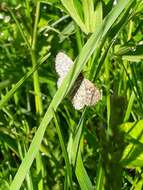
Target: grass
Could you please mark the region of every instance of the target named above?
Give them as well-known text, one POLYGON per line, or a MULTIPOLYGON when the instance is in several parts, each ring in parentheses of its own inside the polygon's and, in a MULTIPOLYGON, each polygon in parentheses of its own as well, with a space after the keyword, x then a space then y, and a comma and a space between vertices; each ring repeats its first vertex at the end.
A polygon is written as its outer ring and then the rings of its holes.
POLYGON ((92 0, 73 1, 59 0, 45 0, 31 1, 27 0, 21 1, 16 0, 8 1, 1 2, 1 11, 0 15, 2 31, 0 37, 0 87, 1 91, 0 110, 1 117, 0 124, 0 146, 1 150, 0 179, 0 189, 21 190, 46 190, 75 189, 89 190, 93 189, 100 190, 114 189, 119 190, 126 190, 130 189, 141 190, 143 185, 142 170, 143 163, 142 142, 142 134, 143 122, 142 118, 143 108, 143 100, 142 95, 143 89, 142 82, 142 51, 143 47, 142 42, 142 18, 143 4, 141 0, 119 0, 115 5, 113 0, 96 1, 92 0), (69 94, 78 76, 81 72, 87 78, 97 85, 102 91, 102 99, 96 106, 88 107, 76 112, 70 101, 69 94), (75 62, 58 90, 56 84, 58 77, 56 73, 54 60, 58 51, 63 51, 73 59, 75 62))

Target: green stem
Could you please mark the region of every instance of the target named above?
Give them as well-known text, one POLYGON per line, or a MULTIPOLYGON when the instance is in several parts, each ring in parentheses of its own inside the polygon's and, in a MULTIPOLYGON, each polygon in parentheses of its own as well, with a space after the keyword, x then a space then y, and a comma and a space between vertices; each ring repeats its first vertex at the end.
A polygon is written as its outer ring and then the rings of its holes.
POLYGON ((83 46, 82 35, 78 26, 76 26, 76 38, 78 50, 80 52, 83 46))
MULTIPOLYGON (((38 71, 35 71, 33 75, 34 90, 35 94, 35 102, 36 112, 40 117, 43 113, 43 108, 41 96, 40 93, 41 95, 40 89, 40 85, 39 80, 38 71)), ((31 56, 33 66, 34 66, 38 63, 35 62, 37 62, 36 59, 36 55, 35 51, 36 47, 37 31, 38 22, 40 13, 40 2, 37 2, 36 8, 36 12, 35 21, 33 33, 32 44, 31 49, 32 47, 31 56)))
POLYGON ((109 136, 110 134, 110 117, 111 113, 110 104, 110 74, 109 63, 108 56, 106 59, 105 66, 106 80, 107 91, 106 89, 107 93, 107 130, 109 136))
MULTIPOLYGON (((39 114, 37 115, 42 116, 43 112, 43 108, 41 96, 40 85, 38 71, 36 71, 33 75, 34 90, 35 94, 35 102, 36 114, 39 114)), ((37 64, 36 57, 36 49, 37 33, 38 24, 40 12, 40 2, 37 2, 36 7, 35 21, 34 26, 32 41, 31 49, 32 47, 31 56, 33 66, 35 66, 37 64)), ((43 190, 43 180, 42 163, 42 159, 39 151, 36 156, 36 165, 37 173, 38 177, 40 174, 40 178, 38 182, 38 190, 43 190)))
MULTIPOLYGON (((33 75, 34 90, 35 96, 35 102, 36 114, 37 114, 41 117, 43 114, 43 108, 41 96, 40 85, 38 71, 35 71, 33 75)), ((31 49, 32 49, 31 53, 31 57, 33 66, 35 66, 37 64, 36 57, 36 49, 37 33, 38 24, 40 12, 40 2, 38 2, 37 1, 36 6, 35 20, 34 27, 32 40, 31 49)), ((38 182, 38 190, 43 190, 43 178, 42 180, 43 175, 42 168, 42 161, 40 153, 38 152, 36 156, 36 165, 37 173, 38 177, 40 174, 40 178, 38 182)))
MULTIPOLYGON (((35 71, 33 75, 34 90, 35 96, 35 101, 36 113, 40 116, 42 116, 43 112, 43 107, 41 98, 40 85, 39 80, 38 71, 35 71)), ((32 64, 34 67, 37 63, 36 62, 35 52, 32 52, 31 56, 32 60, 32 64)))
POLYGON ((33 34, 32 46, 32 50, 35 50, 37 37, 37 31, 38 23, 40 12, 40 2, 37 2, 36 8, 35 19, 34 27, 33 34))

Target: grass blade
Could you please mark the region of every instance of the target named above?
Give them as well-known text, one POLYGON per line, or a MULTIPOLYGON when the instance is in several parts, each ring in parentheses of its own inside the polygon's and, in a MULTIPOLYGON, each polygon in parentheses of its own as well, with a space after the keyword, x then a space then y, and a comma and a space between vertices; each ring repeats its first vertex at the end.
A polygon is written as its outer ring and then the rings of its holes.
POLYGON ((12 88, 2 99, 1 101, 0 99, 0 110, 8 101, 21 86, 26 80, 27 79, 35 72, 44 61, 48 58, 50 54, 49 54, 47 55, 39 61, 39 63, 33 67, 30 71, 23 76, 12 88))
POLYGON ((85 25, 81 19, 75 7, 73 0, 67 0, 69 1, 65 0, 61 0, 61 1, 64 6, 68 11, 71 16, 80 27, 82 30, 83 31, 84 31, 87 35, 88 31, 85 25))
POLYGON ((131 113, 132 107, 135 99, 135 95, 134 91, 132 91, 129 101, 125 115, 124 120, 123 122, 127 122, 127 120, 128 120, 131 113))
POLYGON ((104 190, 104 182, 103 184, 104 178, 104 173, 103 168, 101 162, 101 158, 98 163, 97 175, 96 182, 96 188, 94 189, 99 190, 104 190))
POLYGON ((81 155, 80 149, 79 149, 77 157, 76 167, 75 170, 76 176, 80 185, 81 189, 88 190, 93 190, 93 187, 91 182, 85 169, 83 163, 81 155))
POLYGON ((61 131, 60 127, 57 120, 55 113, 53 113, 54 117, 54 120, 55 124, 59 139, 63 154, 65 161, 66 166, 68 175, 69 176, 70 188, 72 190, 73 190, 72 179, 72 172, 70 164, 68 155, 66 150, 65 145, 61 131))

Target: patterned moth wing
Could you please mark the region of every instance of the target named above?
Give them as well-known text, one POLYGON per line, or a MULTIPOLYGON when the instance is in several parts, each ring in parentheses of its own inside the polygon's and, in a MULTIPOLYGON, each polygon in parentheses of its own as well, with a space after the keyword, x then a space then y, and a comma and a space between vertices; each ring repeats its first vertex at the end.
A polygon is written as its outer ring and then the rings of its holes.
POLYGON ((84 79, 85 83, 84 81, 85 86, 86 96, 85 101, 85 105, 89 106, 93 106, 94 105, 100 100, 101 100, 102 97, 101 92, 92 82, 87 79, 84 79))
POLYGON ((86 93, 84 81, 84 79, 83 79, 79 87, 75 93, 72 99, 72 103, 75 109, 78 110, 82 109, 85 105, 86 93))
POLYGON ((66 75, 70 69, 71 67, 74 63, 67 55, 62 52, 59 52, 56 57, 55 62, 55 67, 57 74, 58 72, 59 78, 57 82, 57 83, 58 88, 61 84, 66 75))
POLYGON ((96 104, 101 98, 101 93, 99 89, 91 82, 87 79, 84 78, 79 88, 75 94, 72 100, 72 103, 76 110, 80 110, 80 109, 84 108, 85 104, 87 106, 92 106, 96 104))

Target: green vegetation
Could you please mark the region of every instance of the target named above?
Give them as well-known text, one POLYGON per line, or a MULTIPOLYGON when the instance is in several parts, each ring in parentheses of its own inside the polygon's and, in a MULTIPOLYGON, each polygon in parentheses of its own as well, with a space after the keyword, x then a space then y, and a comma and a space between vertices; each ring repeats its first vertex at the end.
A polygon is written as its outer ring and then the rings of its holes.
POLYGON ((116 1, 112 0, 1 0, 0 5, 0 96, 0 190, 69 190, 93 190, 143 190, 143 136, 143 58, 143 0, 120 0, 116 1), (94 106, 89 106, 79 111, 75 110, 71 102, 69 95, 76 83, 80 73, 95 84, 98 88, 102 90, 102 99, 94 106), (57 85, 58 76, 55 70, 55 58, 57 53, 62 51, 66 53, 75 63, 66 76, 58 90, 57 85))

